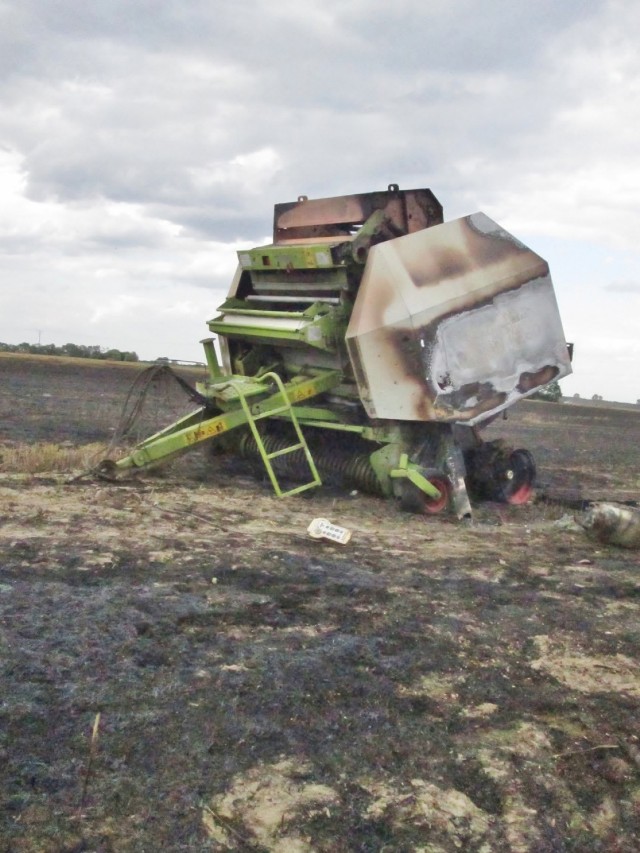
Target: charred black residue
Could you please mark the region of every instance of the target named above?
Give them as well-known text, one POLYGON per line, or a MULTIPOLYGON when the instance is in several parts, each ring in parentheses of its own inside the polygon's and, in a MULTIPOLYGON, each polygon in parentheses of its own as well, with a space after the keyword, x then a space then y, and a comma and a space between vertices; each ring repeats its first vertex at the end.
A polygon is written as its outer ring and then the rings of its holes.
POLYGON ((559 368, 556 366, 548 365, 535 372, 523 372, 520 376, 519 382, 516 389, 521 393, 525 393, 534 389, 545 385, 552 381, 559 374, 559 368))
POLYGON ((351 364, 353 369, 354 376, 360 390, 360 394, 363 401, 370 402, 370 391, 366 373, 363 368, 363 362, 359 344, 356 338, 347 338, 346 342, 351 364))
MULTIPOLYGON (((530 249, 515 238, 505 230, 496 226, 495 230, 489 231, 482 231, 474 222, 473 214, 464 218, 466 239, 468 251, 474 260, 474 266, 480 267, 504 261, 523 253, 533 254, 530 249)), ((547 263, 540 258, 540 262, 548 270, 547 263)))
POLYGON ((447 372, 442 375, 436 378, 436 382, 438 386, 441 391, 446 391, 452 387, 452 382, 451 377, 449 372, 447 372))
POLYGON ((419 339, 414 330, 409 329, 401 330, 390 328, 384 330, 385 335, 400 363, 404 374, 413 379, 419 379, 423 380, 424 376, 420 369, 422 362, 422 350, 419 339))
POLYGON ((409 259, 405 260, 406 268, 414 285, 418 288, 433 286, 443 281, 462 277, 469 271, 470 265, 466 256, 459 251, 445 247, 436 247, 430 251, 429 263, 427 267, 413 263, 409 259), (437 275, 433 274, 435 269, 437 275))

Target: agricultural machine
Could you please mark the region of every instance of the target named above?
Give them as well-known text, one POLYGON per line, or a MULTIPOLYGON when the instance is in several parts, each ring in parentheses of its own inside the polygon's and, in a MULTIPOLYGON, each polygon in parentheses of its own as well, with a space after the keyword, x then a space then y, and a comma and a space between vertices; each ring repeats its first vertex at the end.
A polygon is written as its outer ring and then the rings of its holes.
POLYGON ((533 487, 536 466, 528 450, 508 448, 502 441, 483 442, 479 429, 520 399, 572 371, 547 263, 481 212, 444 223, 441 205, 429 189, 403 190, 391 184, 386 191, 319 199, 302 196, 295 202, 274 205, 273 244, 238 252, 239 264, 227 298, 207 325, 219 342, 220 359, 212 337, 203 340, 208 378, 195 388, 198 409, 142 442, 124 459, 100 463, 103 475, 151 465, 206 441, 252 460, 266 473, 277 496, 292 495, 328 481, 398 499, 407 510, 429 513, 449 508, 460 518, 471 514, 469 494, 515 504, 527 501, 533 487))

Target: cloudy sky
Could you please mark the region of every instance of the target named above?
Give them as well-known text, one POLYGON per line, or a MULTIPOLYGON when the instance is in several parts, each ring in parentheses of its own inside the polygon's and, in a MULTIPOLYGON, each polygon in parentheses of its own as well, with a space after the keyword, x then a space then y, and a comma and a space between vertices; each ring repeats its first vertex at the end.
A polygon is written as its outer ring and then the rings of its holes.
POLYGON ((205 323, 225 296, 239 249, 269 241, 274 202, 383 189, 392 181, 404 188, 431 187, 443 205, 447 220, 481 209, 550 262, 567 338, 575 342, 574 376, 563 381, 563 392, 635 402, 640 396, 640 212, 640 2, 634 0, 247 0, 0 0, 0 341, 93 344, 135 351, 143 358, 203 359, 198 341, 208 333, 205 323))

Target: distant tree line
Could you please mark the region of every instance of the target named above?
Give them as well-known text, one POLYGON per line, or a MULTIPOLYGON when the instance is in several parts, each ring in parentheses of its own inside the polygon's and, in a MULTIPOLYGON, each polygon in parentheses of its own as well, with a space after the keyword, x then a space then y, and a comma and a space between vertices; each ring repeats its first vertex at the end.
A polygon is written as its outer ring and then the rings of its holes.
POLYGON ((535 393, 531 395, 531 399, 536 399, 551 402, 560 402, 562 398, 562 392, 558 380, 553 380, 553 381, 542 387, 535 393))
POLYGON ((132 362, 136 362, 140 359, 135 352, 123 351, 114 348, 108 349, 95 345, 90 346, 67 343, 61 346, 57 346, 53 344, 32 344, 24 342, 16 345, 0 342, 0 352, 9 352, 71 357, 132 362))

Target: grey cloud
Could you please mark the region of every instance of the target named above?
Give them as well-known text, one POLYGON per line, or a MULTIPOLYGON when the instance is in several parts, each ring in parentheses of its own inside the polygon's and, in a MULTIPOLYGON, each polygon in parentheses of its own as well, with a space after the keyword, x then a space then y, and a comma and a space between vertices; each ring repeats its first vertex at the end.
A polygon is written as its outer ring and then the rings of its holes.
POLYGON ((111 250, 148 249, 157 249, 160 253, 167 239, 162 239, 157 233, 130 228, 124 233, 117 233, 100 232, 92 234, 82 240, 81 252, 93 248, 101 252, 105 250, 111 250))
MULTIPOLYGON (((613 8, 608 0, 541 0, 535 3, 509 3, 499 0, 297 0, 238 0, 234 2, 143 0, 0 0, 0 144, 21 156, 28 200, 52 202, 53 212, 86 207, 96 218, 66 232, 63 214, 52 234, 34 224, 35 234, 5 236, 4 251, 47 253, 52 244, 59 255, 88 255, 88 271, 100 255, 133 290, 149 256, 159 261, 193 243, 193 252, 207 251, 208 240, 257 242, 271 232, 273 202, 383 188, 391 182, 407 186, 430 186, 444 205, 446 217, 493 206, 527 211, 527 192, 538 193, 538 222, 547 223, 550 205, 566 204, 563 216, 583 215, 590 204, 569 199, 563 182, 586 163, 602 162, 584 155, 602 150, 602 140, 564 118, 593 96, 581 72, 564 74, 563 60, 589 61, 615 34, 620 10, 630 16, 631 0, 613 8), (135 205, 136 216, 114 228, 106 212, 111 202, 135 205)), ((214 281, 204 274, 185 272, 180 282, 200 288, 214 281)), ((634 282, 620 281, 609 286, 612 293, 637 293, 634 282)), ((607 219, 613 221, 623 202, 612 191, 607 219)))
POLYGON ((27 255, 35 253, 41 247, 41 239, 39 235, 31 234, 13 234, 0 234, 0 256, 12 256, 27 255))
POLYGON ((631 294, 640 294, 640 281, 617 281, 609 284, 604 287, 604 290, 612 293, 631 294))
POLYGON ((258 68, 266 85, 261 90, 273 102, 288 101, 303 88, 320 99, 324 93, 333 105, 348 101, 353 106, 385 79, 398 80, 408 71, 433 70, 483 72, 492 69, 522 70, 539 63, 557 32, 598 12, 603 2, 538 0, 533 11, 529 5, 486 0, 479 11, 476 0, 424 4, 421 0, 391 4, 370 0, 348 0, 317 3, 274 4, 270 2, 207 3, 203 0, 185 5, 169 0, 94 0, 90 4, 83 0, 25 0, 8 11, 13 36, 7 39, 7 49, 16 42, 16 31, 21 35, 23 60, 18 66, 26 73, 33 62, 41 73, 43 57, 53 78, 76 73, 91 75, 90 59, 98 76, 129 50, 148 54, 222 61, 258 68))
POLYGON ((212 295, 210 302, 210 309, 212 313, 225 298, 229 288, 233 276, 233 272, 228 276, 206 272, 199 273, 180 273, 172 277, 172 282, 210 291, 212 295))
POLYGON ((110 40, 141 45, 153 50, 184 49, 234 57, 241 53, 261 63, 263 59, 305 60, 319 47, 328 52, 328 57, 343 53, 347 44, 353 51, 351 59, 395 56, 394 65, 415 63, 451 67, 452 62, 477 70, 484 67, 531 60, 557 31, 595 14, 605 2, 538 0, 533 15, 529 4, 505 3, 501 0, 485 0, 480 8, 475 0, 462 0, 424 4, 423 0, 400 0, 392 5, 381 0, 331 0, 274 4, 265 0, 241 0, 213 5, 205 0, 193 0, 187 5, 168 0, 94 0, 90 4, 83 0, 23 0, 20 14, 24 23, 28 9, 31 24, 60 38, 110 40))
POLYGON ((302 14, 305 4, 275 14, 271 4, 250 1, 225 4, 191 3, 187 12, 175 2, 37 2, 26 1, 14 17, 42 38, 41 56, 49 63, 47 82, 39 89, 18 80, 6 93, 29 114, 33 137, 18 116, 5 127, 25 156, 31 198, 70 200, 101 198, 145 204, 177 223, 213 235, 229 235, 229 226, 217 231, 224 210, 227 220, 260 218, 257 208, 272 204, 274 195, 329 194, 384 185, 407 171, 435 183, 444 176, 431 173, 449 139, 455 138, 458 156, 496 157, 518 149, 522 137, 509 132, 517 118, 521 132, 546 120, 546 99, 557 94, 521 82, 525 63, 538 61, 546 41, 575 14, 576 4, 540 3, 533 17, 518 4, 486 2, 473 27, 461 25, 473 6, 468 0, 425 7, 415 2, 356 2, 312 4, 326 24, 316 26, 302 14), (213 160, 224 165, 234 155, 268 145, 282 156, 284 172, 266 194, 239 184, 192 179, 190 166, 213 160), (516 56, 520 67, 509 87, 494 95, 466 90, 463 74, 496 72, 510 68, 516 56), (37 113, 52 113, 45 129, 35 121, 37 113), (189 65, 196 59, 204 64, 196 70, 189 65), (448 74, 433 77, 443 67, 448 74))
POLYGON ((272 198, 268 204, 260 205, 263 210, 249 211, 245 214, 236 209, 227 213, 215 209, 211 210, 178 210, 172 209, 171 214, 173 220, 178 222, 183 226, 185 235, 199 239, 213 240, 217 241, 256 240, 261 235, 269 235, 272 230, 272 210, 274 199, 272 198))

